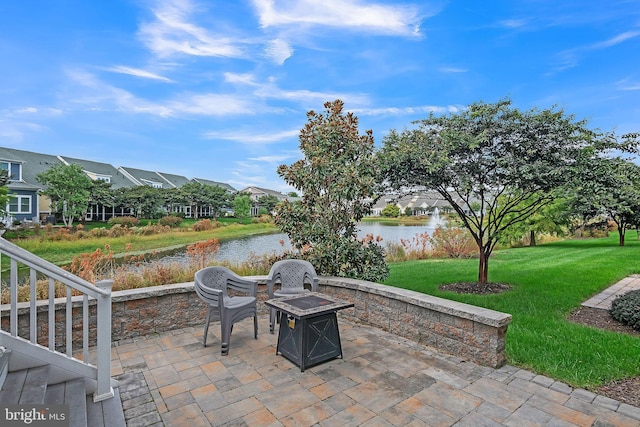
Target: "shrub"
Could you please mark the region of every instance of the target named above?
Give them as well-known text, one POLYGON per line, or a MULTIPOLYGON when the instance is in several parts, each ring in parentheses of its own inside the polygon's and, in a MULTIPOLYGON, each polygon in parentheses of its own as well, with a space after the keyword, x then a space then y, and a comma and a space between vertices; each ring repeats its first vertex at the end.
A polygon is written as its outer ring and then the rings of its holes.
POLYGON ((221 225, 217 221, 213 221, 209 219, 204 219, 196 222, 192 227, 194 231, 205 231, 214 229, 219 227, 221 225))
POLYGON ((138 226, 139 222, 138 218, 137 218, 130 216, 124 216, 120 217, 113 217, 108 220, 108 223, 112 225, 120 225, 124 227, 130 228, 131 227, 138 226))
POLYGON ((145 235, 143 236, 160 234, 169 232, 171 227, 167 225, 161 225, 159 224, 153 225, 150 224, 143 227, 139 227, 135 228, 134 232, 139 235, 145 235))
POLYGON ((477 246, 467 229, 455 227, 438 227, 433 233, 431 237, 431 243, 434 257, 465 258, 471 258, 477 255, 477 246))
POLYGON ((99 228, 94 228, 90 230, 90 232, 92 236, 97 238, 101 237, 105 237, 109 236, 109 231, 107 228, 103 227, 97 227, 99 228))
POLYGON ((612 303, 610 313, 613 318, 626 325, 630 326, 634 329, 640 331, 640 290, 634 290, 616 298, 612 303))
POLYGON ((160 218, 158 221, 159 224, 164 226, 175 227, 179 226, 182 221, 182 218, 178 216, 174 215, 171 215, 160 218))
POLYGON ((108 233, 109 237, 120 237, 129 234, 129 230, 125 227, 119 224, 115 224, 109 229, 108 233))

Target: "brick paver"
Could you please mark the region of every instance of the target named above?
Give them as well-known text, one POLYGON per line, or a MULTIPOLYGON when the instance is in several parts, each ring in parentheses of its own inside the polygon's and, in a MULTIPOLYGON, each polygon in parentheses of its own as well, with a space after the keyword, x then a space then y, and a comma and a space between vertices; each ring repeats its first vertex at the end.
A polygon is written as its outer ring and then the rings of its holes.
POLYGON ((114 366, 121 366, 120 389, 127 426, 132 427, 158 425, 182 427, 229 425, 252 426, 475 426, 590 426, 607 425, 640 427, 640 409, 581 389, 575 389, 553 379, 511 366, 493 369, 476 365, 449 355, 440 354, 421 344, 401 339, 376 328, 340 321, 344 358, 329 361, 301 372, 299 368, 275 352, 277 336, 268 333, 268 321, 261 318, 259 340, 253 339, 251 320, 240 322, 234 327, 229 356, 221 356, 216 327, 210 327, 209 347, 202 347, 202 328, 189 328, 141 340, 116 343, 113 348, 114 366))

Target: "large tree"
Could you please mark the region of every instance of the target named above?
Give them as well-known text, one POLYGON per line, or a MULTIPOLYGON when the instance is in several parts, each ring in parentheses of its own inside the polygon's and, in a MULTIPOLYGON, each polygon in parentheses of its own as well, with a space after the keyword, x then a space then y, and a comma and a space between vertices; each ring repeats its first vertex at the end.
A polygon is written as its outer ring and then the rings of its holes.
POLYGON ((178 194, 177 198, 182 201, 182 203, 190 206, 192 212, 193 218, 197 219, 200 211, 204 208, 209 207, 214 218, 217 217, 219 211, 228 201, 228 194, 226 190, 219 186, 215 186, 204 184, 197 182, 190 182, 179 188, 178 194))
POLYGON ((357 236, 357 222, 370 212, 376 178, 373 135, 370 130, 363 135, 359 135, 357 118, 351 113, 343 113, 343 101, 337 101, 324 103, 325 113, 307 112, 308 122, 300 132, 299 141, 304 158, 290 165, 280 165, 277 172, 286 182, 302 194, 301 199, 295 202, 285 201, 276 206, 275 222, 289 237, 294 247, 304 251, 304 255, 321 274, 357 278, 375 281, 384 280, 388 275, 388 268, 384 260, 382 247, 373 242, 361 242, 357 236))
POLYGON ((554 190, 566 182, 582 149, 600 136, 588 129, 585 121, 579 121, 557 109, 520 111, 514 107, 508 98, 495 103, 475 103, 460 111, 438 116, 431 114, 428 119, 417 122, 418 128, 392 132, 384 140, 384 145, 378 156, 382 171, 382 177, 391 188, 400 191, 418 188, 435 189, 451 205, 473 237, 478 247, 479 256, 478 283, 487 284, 489 258, 503 231, 514 224, 525 220, 541 208, 554 200, 554 190))
POLYGON ((127 188, 122 188, 118 189, 116 204, 133 210, 137 218, 158 218, 167 213, 163 208, 165 201, 163 195, 163 190, 149 186, 144 185, 127 188))
POLYGON ((92 187, 92 181, 84 172, 81 166, 74 164, 68 165, 62 164, 58 164, 37 175, 36 179, 45 186, 44 194, 50 198, 53 210, 61 215, 65 226, 69 227, 72 226, 73 220, 80 217, 87 211, 92 187))

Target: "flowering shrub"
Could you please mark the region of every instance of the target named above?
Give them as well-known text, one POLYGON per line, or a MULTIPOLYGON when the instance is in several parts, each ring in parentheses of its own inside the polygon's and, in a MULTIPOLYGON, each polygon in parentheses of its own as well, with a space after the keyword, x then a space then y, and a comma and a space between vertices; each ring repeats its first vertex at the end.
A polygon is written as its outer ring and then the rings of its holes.
POLYGON ((431 237, 433 256, 438 257, 461 258, 471 258, 477 256, 478 253, 477 246, 467 229, 455 227, 437 227, 431 237))
POLYGON ((217 252, 219 248, 219 243, 218 239, 210 239, 205 241, 199 242, 192 244, 187 247, 187 255, 198 268, 199 269, 203 268, 207 266, 210 260, 217 252))

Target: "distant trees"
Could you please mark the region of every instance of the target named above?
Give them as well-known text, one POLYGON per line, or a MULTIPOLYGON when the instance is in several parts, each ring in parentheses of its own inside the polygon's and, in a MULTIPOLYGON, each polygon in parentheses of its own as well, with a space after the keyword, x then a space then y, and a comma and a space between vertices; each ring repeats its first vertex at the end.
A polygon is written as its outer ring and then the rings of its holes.
POLYGON ((587 128, 586 122, 576 120, 561 110, 553 109, 521 111, 513 107, 510 100, 506 99, 493 104, 475 103, 462 111, 440 116, 432 115, 418 123, 418 128, 400 132, 390 131, 378 156, 382 178, 389 188, 398 191, 419 188, 435 189, 450 204, 473 237, 479 249, 478 283, 487 284, 489 257, 505 230, 517 223, 525 221, 544 206, 553 202, 555 189, 570 181, 581 151, 606 138, 587 128))
MULTIPOLYGON (((583 223, 599 216, 612 220, 616 224, 619 235, 619 245, 624 247, 626 231, 631 228, 640 225, 640 167, 631 161, 618 157, 606 157, 590 156, 581 164, 584 175, 575 185, 575 190, 571 195, 569 202, 571 212, 579 216, 583 223)), ((619 148, 631 151, 633 150, 633 143, 619 148)))
POLYGON ((177 189, 177 199, 184 205, 190 206, 193 218, 197 219, 200 212, 206 208, 210 210, 210 216, 216 219, 219 214, 220 209, 228 203, 228 194, 226 190, 219 186, 208 185, 197 182, 190 182, 177 189))
POLYGON ((53 166, 46 171, 37 175, 36 179, 45 186, 44 194, 51 199, 53 211, 60 214, 65 225, 71 227, 75 218, 80 218, 87 210, 91 193, 92 185, 92 180, 87 176, 79 165, 73 164, 69 165, 61 164, 53 166))
POLYGON ((386 217, 398 217, 400 214, 400 209, 397 205, 390 203, 382 209, 381 214, 386 217))
POLYGON ((248 217, 249 217, 250 213, 251 206, 250 199, 249 195, 245 194, 238 193, 235 197, 233 201, 233 207, 235 215, 238 219, 243 220, 248 217))
POLYGON ((295 202, 285 201, 276 206, 275 222, 289 237, 294 247, 302 251, 302 255, 312 263, 319 274, 357 278, 375 281, 384 280, 388 275, 388 268, 385 262, 382 248, 374 242, 364 242, 357 239, 357 222, 370 211, 377 176, 375 167, 374 144, 372 132, 368 131, 363 135, 359 135, 357 118, 351 113, 344 114, 342 100, 324 103, 325 113, 307 112, 308 122, 300 132, 299 141, 304 158, 290 165, 278 166, 278 174, 290 185, 302 193, 300 200, 295 202))

